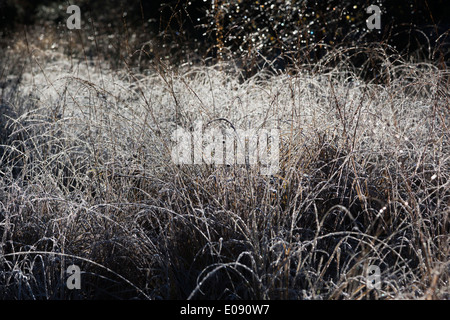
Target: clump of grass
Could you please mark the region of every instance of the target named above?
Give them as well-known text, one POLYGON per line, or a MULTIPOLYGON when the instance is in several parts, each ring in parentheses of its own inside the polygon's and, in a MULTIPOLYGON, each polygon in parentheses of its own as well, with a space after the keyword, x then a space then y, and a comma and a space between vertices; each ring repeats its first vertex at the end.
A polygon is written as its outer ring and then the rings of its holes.
POLYGON ((113 69, 99 63, 88 65, 83 61, 49 58, 45 53, 35 54, 26 65, 16 96, 9 101, 12 108, 20 111, 11 121, 12 129, 5 144, 0 184, 0 222, 1 246, 0 285, 3 298, 34 299, 102 298, 199 299, 441 299, 449 297, 449 145, 448 72, 429 64, 413 64, 389 54, 382 48, 359 48, 370 51, 385 63, 376 81, 365 81, 361 71, 352 67, 346 51, 334 51, 316 65, 299 65, 285 73, 272 74, 261 72, 244 81, 231 65, 211 66, 186 66, 176 69, 160 64, 143 74, 127 69, 113 69), (191 128, 197 119, 207 123, 216 119, 227 119, 213 124, 245 129, 275 128, 280 131, 280 171, 271 176, 260 175, 259 166, 177 165, 171 160, 172 134, 177 127, 191 128), (74 262, 82 269, 82 291, 69 291, 65 285, 65 269, 74 262), (377 290, 367 288, 366 271, 370 264, 381 268, 382 288, 377 290))

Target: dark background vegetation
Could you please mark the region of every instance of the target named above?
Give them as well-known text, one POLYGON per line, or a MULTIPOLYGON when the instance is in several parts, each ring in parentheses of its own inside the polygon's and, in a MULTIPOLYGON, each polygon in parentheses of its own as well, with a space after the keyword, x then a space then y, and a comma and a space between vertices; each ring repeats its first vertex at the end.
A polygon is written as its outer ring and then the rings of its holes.
POLYGON ((267 61, 271 61, 276 69, 283 69, 292 62, 314 62, 335 47, 350 47, 373 42, 382 43, 401 53, 420 60, 433 60, 449 64, 448 41, 450 7, 446 0, 411 0, 389 1, 382 0, 324 1, 289 1, 267 0, 256 1, 186 0, 157 1, 153 0, 136 0, 132 1, 116 0, 106 2, 83 0, 76 1, 26 0, 19 1, 1 0, 0 5, 0 32, 3 46, 11 36, 18 37, 31 26, 53 28, 56 24, 60 33, 66 32, 65 23, 68 15, 65 11, 69 4, 75 4, 81 7, 82 27, 79 42, 83 42, 81 36, 96 36, 96 53, 103 52, 105 56, 117 54, 122 58, 136 56, 136 51, 144 52, 150 61, 158 54, 175 62, 198 62, 210 57, 216 59, 234 59, 251 74, 267 61), (365 21, 369 16, 365 9, 372 4, 380 5, 382 12, 382 30, 367 30, 365 21), (108 40, 102 42, 102 34, 108 40))

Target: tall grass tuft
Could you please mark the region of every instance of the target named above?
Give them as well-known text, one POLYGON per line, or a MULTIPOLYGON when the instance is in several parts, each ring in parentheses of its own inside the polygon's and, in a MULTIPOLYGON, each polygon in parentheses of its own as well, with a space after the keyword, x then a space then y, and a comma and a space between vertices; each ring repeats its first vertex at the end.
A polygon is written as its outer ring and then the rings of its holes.
POLYGON ((157 62, 143 73, 124 68, 112 68, 104 62, 71 59, 37 51, 31 53, 13 90, 2 89, 2 123, 0 181, 0 290, 2 299, 90 299, 94 298, 193 299, 449 299, 449 213, 450 207, 449 72, 431 64, 407 62, 382 46, 332 51, 314 65, 302 64, 280 73, 260 72, 246 80, 230 62, 212 66, 182 66, 176 69, 157 62), (216 119, 228 120, 213 122, 222 128, 256 129, 272 128, 280 131, 280 170, 272 176, 261 175, 259 165, 176 165, 170 157, 174 142, 170 136, 179 127, 192 128, 197 120, 208 123, 216 119), (365 76, 371 65, 354 68, 348 55, 368 54, 380 67, 369 81, 365 76), (67 290, 65 269, 75 263, 82 269, 82 290, 67 290), (368 266, 377 265, 381 271, 381 289, 369 289, 366 279, 368 266))

